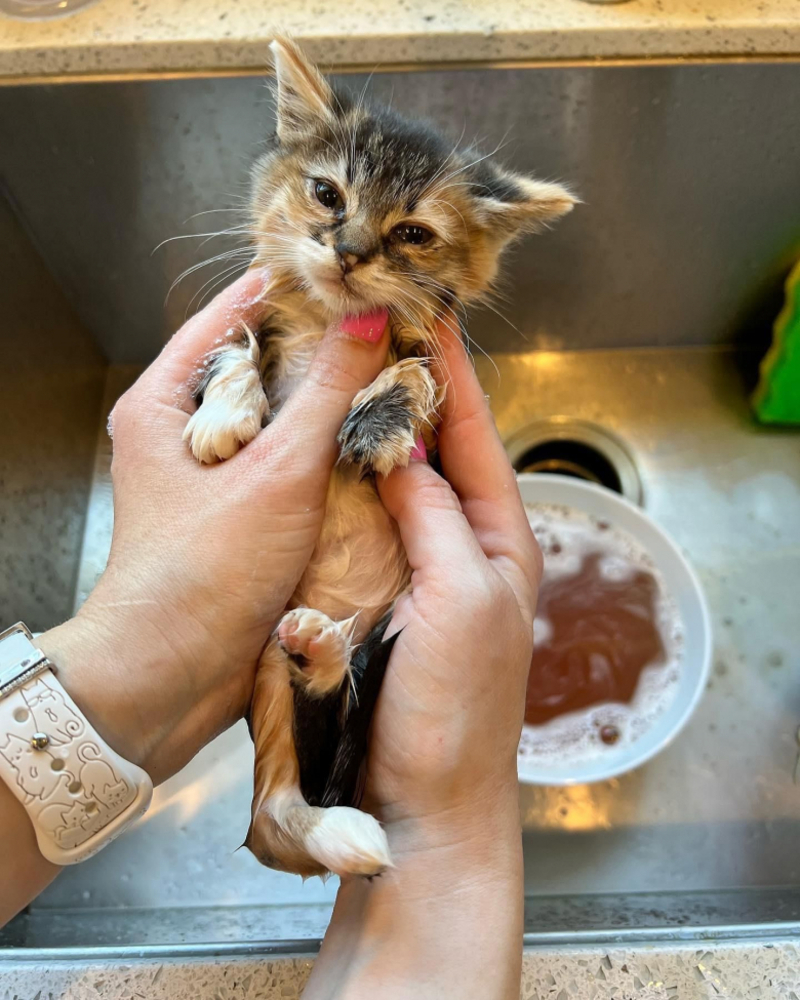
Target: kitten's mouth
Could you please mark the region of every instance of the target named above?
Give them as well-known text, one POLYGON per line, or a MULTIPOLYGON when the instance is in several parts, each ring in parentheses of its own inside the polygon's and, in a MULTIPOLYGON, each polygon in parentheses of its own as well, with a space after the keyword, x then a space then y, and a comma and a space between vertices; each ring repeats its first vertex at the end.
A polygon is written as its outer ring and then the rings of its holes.
POLYGON ((383 301, 383 296, 375 289, 364 286, 363 280, 359 275, 354 279, 353 274, 342 274, 337 267, 335 273, 331 270, 322 270, 309 275, 306 280, 311 291, 331 312, 338 315, 351 314, 361 314, 389 304, 383 301))
POLYGON ((336 274, 336 275, 317 277, 316 284, 321 285, 327 294, 333 293, 338 295, 343 298, 350 299, 362 297, 358 290, 353 287, 352 281, 347 274, 336 274))

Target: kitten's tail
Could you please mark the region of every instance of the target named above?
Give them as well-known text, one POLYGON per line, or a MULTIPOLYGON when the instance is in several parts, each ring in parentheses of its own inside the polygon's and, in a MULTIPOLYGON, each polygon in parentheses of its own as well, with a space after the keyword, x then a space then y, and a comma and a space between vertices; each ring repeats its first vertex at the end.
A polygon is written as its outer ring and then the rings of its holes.
POLYGON ((245 843, 258 859, 270 866, 307 876, 324 874, 376 876, 392 865, 386 835, 378 822, 370 815, 349 807, 312 807, 305 803, 298 789, 290 795, 276 795, 264 802, 254 815, 245 843))
POLYGON ((288 810, 283 822, 284 828, 299 842, 309 855, 330 871, 340 876, 353 875, 376 876, 392 865, 386 834, 378 822, 370 815, 350 807, 334 807, 322 808, 303 805, 293 807, 288 810))
MULTIPOLYGON (((382 642, 389 616, 385 617, 358 648, 352 662, 353 695, 349 701, 343 728, 322 800, 323 807, 310 806, 302 794, 292 732, 293 694, 282 670, 260 670, 257 676, 252 716, 260 721, 253 734, 257 749, 255 786, 262 791, 253 802, 252 820, 245 844, 264 865, 306 876, 327 874, 373 876, 392 866, 386 833, 374 817, 358 810, 364 779, 368 729, 395 637, 382 642)), ((268 646, 265 659, 274 647, 268 646)))

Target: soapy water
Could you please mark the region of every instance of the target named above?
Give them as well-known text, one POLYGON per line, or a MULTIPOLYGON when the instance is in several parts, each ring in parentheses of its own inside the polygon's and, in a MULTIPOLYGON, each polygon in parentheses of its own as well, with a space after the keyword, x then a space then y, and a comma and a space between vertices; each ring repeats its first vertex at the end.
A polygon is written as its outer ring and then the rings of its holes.
MULTIPOLYGON (((540 725, 525 724, 517 757, 530 765, 563 767, 571 762, 584 762, 608 754, 611 747, 624 749, 635 743, 671 705, 677 693, 684 651, 682 628, 677 606, 647 551, 631 536, 604 519, 591 516, 571 507, 547 504, 528 504, 525 509, 545 557, 545 580, 552 581, 578 575, 589 557, 600 552, 599 568, 602 577, 610 581, 625 581, 644 571, 656 582, 655 621, 663 647, 663 656, 642 669, 633 697, 629 703, 602 703, 558 716, 540 725)), ((552 633, 551 622, 538 616, 534 624, 534 648, 547 643, 552 633)))
MULTIPOLYGON (((173 390, 172 397, 174 406, 179 409, 193 411, 194 407, 193 401, 202 380, 207 373, 208 365, 221 348, 216 346, 211 349, 197 362, 197 366, 189 375, 187 379, 173 390)), ((214 343, 219 346, 223 344, 222 338, 217 338, 214 343)), ((234 335, 235 331, 231 330, 225 336, 234 335)))
MULTIPOLYGON (((241 322, 244 317, 251 313, 259 304, 263 304, 264 298, 270 287, 271 273, 267 268, 261 267, 256 271, 264 280, 262 287, 254 294, 246 294, 242 291, 229 303, 226 313, 226 323, 231 327, 241 322)), ((250 270, 241 278, 248 278, 254 272, 250 270)))
MULTIPOLYGON (((221 352, 236 338, 242 338, 242 327, 247 325, 240 322, 239 326, 230 326, 221 337, 214 338, 213 345, 197 362, 197 366, 190 374, 186 381, 173 390, 173 405, 179 409, 186 410, 188 402, 193 399, 211 361, 221 352)), ((251 306, 258 302, 258 298, 254 298, 250 304, 251 306)), ((237 308, 247 308, 243 304, 242 306, 237 308)))
MULTIPOLYGON (((231 326, 227 329, 222 337, 215 338, 212 346, 197 362, 197 367, 191 371, 187 379, 172 390, 172 405, 176 408, 189 413, 193 412, 195 408, 194 400, 200 383, 206 375, 208 367, 214 357, 227 348, 235 338, 242 338, 242 323, 239 327, 231 326)), ((257 297, 250 305, 257 302, 257 297)))

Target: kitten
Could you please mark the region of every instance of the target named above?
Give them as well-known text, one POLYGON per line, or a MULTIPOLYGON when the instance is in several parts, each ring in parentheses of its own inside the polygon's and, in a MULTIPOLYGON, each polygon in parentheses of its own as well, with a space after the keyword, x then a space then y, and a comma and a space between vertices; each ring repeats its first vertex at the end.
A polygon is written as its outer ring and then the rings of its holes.
POLYGON ((429 127, 384 109, 372 109, 331 88, 291 40, 272 42, 277 82, 277 131, 273 145, 254 167, 251 215, 256 238, 254 264, 268 265, 273 279, 265 294, 265 318, 260 331, 213 353, 196 396, 200 404, 184 434, 199 462, 227 459, 252 439, 302 378, 327 325, 347 314, 362 314, 389 307, 391 349, 386 369, 355 401, 339 435, 340 459, 331 479, 323 528, 311 562, 260 660, 251 712, 251 729, 256 749, 255 790, 248 846, 264 864, 305 875, 325 873, 375 875, 391 862, 384 832, 374 818, 358 810, 358 761, 390 646, 379 641, 395 599, 409 586, 410 573, 397 529, 378 499, 372 475, 406 465, 420 433, 431 448, 440 393, 429 369, 429 356, 436 354, 435 320, 449 305, 477 302, 493 285, 502 248, 523 232, 542 229, 572 209, 575 199, 565 188, 503 170, 473 150, 460 151, 429 127), (358 698, 349 698, 350 686, 358 681, 358 698))

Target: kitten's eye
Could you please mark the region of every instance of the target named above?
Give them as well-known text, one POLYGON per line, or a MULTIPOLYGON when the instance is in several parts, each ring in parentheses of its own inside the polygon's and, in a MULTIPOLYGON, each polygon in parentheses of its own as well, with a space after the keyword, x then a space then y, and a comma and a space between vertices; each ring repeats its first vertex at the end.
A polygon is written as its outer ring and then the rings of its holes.
POLYGON ((432 239, 434 234, 429 230, 419 225, 402 224, 395 227, 393 231, 393 235, 398 241, 414 245, 423 245, 427 243, 432 239))
POLYGON ((317 180, 314 186, 315 195, 320 203, 327 208, 331 210, 338 210, 342 208, 344 204, 343 199, 335 187, 325 181, 317 180))

